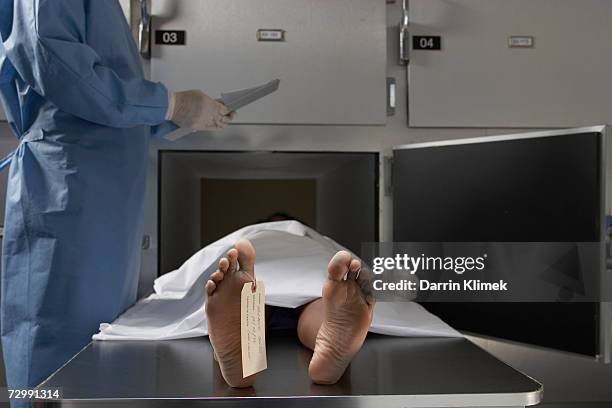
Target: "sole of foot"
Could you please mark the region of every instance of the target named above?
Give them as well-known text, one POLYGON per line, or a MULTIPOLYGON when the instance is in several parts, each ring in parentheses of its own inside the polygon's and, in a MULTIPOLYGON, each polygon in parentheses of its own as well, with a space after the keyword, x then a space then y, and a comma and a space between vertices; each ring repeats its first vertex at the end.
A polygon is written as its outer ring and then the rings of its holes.
POLYGON ((322 290, 322 295, 324 306, 324 320, 318 332, 312 359, 309 366, 309 376, 316 384, 334 384, 339 380, 355 355, 361 348, 371 324, 373 314, 374 302, 366 289, 369 283, 366 273, 361 273, 361 262, 353 257, 347 251, 340 251, 331 260, 328 267, 328 278, 322 290))
POLYGON ((206 298, 205 308, 208 324, 209 338, 214 350, 215 358, 219 365, 224 380, 232 387, 243 388, 252 386, 257 375, 253 375, 243 378, 241 344, 241 292, 245 283, 252 282, 255 278, 254 266, 255 262, 255 251, 251 243, 247 240, 239 240, 231 250, 219 261, 218 270, 211 275, 205 286, 206 298))

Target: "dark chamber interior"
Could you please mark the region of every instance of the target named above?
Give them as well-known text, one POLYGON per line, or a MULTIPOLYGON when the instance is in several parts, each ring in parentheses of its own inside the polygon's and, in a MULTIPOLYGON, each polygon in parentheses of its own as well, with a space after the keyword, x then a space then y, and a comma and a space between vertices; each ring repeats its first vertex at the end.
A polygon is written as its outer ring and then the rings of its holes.
MULTIPOLYGON (((596 133, 396 150, 394 157, 394 242, 600 242, 602 233, 601 148, 601 135, 596 133)), ((423 303, 425 307, 457 329, 595 356, 598 351, 598 323, 599 303, 423 303)))
POLYGON ((260 222, 281 220, 289 218, 296 219, 338 242, 356 253, 360 253, 362 242, 378 241, 378 153, 260 152, 160 151, 159 160, 159 270, 161 274, 174 270, 199 249, 242 227, 260 222))

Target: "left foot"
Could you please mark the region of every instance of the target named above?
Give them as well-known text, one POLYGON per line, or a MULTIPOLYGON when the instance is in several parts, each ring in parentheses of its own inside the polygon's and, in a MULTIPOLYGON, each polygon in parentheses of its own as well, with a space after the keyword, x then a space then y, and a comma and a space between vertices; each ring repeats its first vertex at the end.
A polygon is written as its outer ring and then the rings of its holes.
POLYGON ((372 321, 374 304, 373 299, 364 291, 368 287, 367 276, 360 274, 361 264, 359 260, 352 258, 351 254, 345 251, 340 251, 331 260, 328 267, 328 279, 323 288, 322 293, 325 317, 317 335, 314 351, 309 367, 310 378, 317 384, 334 384, 339 380, 354 356, 360 349, 364 341, 372 321))

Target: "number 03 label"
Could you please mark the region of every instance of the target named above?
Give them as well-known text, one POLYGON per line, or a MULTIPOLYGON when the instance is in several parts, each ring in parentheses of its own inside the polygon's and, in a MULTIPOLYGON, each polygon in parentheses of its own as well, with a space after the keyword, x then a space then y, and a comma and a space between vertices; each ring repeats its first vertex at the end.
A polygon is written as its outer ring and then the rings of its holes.
POLYGON ((159 45, 186 45, 186 30, 156 30, 155 33, 155 43, 159 45))

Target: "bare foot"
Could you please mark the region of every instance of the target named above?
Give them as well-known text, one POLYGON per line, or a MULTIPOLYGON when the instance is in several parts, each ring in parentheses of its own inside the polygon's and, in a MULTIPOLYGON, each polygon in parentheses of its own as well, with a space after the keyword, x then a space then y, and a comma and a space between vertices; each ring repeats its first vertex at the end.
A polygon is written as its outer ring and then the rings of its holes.
POLYGON ((340 251, 331 260, 328 267, 328 279, 323 288, 322 293, 324 308, 324 319, 317 335, 313 356, 309 366, 309 376, 316 384, 333 384, 338 381, 354 356, 360 349, 364 341, 370 326, 373 315, 374 302, 365 289, 367 285, 365 273, 360 275, 361 264, 358 260, 352 259, 351 254, 345 251, 340 251))
POLYGON ((244 284, 255 279, 254 267, 255 259, 255 251, 251 243, 247 240, 239 240, 233 249, 229 250, 226 256, 219 261, 219 269, 211 275, 205 286, 206 296, 206 302, 205 307, 208 323, 209 338, 214 350, 215 358, 219 364, 222 375, 229 386, 238 388, 249 387, 254 383, 256 374, 243 378, 241 351, 241 292, 244 284))

